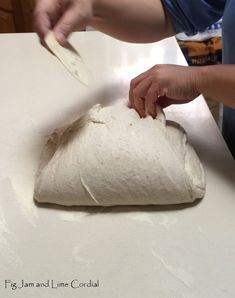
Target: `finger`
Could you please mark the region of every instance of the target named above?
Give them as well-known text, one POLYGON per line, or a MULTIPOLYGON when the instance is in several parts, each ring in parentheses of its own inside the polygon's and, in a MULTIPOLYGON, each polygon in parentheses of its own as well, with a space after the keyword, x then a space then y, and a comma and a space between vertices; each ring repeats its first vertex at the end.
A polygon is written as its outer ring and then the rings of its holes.
POLYGON ((185 104, 189 102, 189 100, 180 100, 172 98, 170 98, 166 96, 162 96, 158 98, 157 105, 158 103, 161 107, 163 109, 173 104, 185 104))
POLYGON ((67 38, 77 26, 81 28, 82 26, 83 28, 85 24, 86 25, 87 20, 87 16, 81 14, 81 12, 79 16, 75 8, 77 7, 69 6, 59 21, 56 25, 54 29, 54 33, 56 37, 56 38, 61 45, 65 45, 67 40, 67 38))
POLYGON ((45 37, 49 31, 50 30, 47 30, 43 32, 40 31, 40 28, 37 29, 37 30, 36 29, 36 25, 35 24, 35 28, 36 32, 37 31, 39 38, 39 41, 41 45, 45 48, 53 55, 54 55, 47 45, 45 41, 45 37))
POLYGON ((157 104, 163 109, 171 105, 172 103, 173 105, 176 101, 176 100, 168 98, 166 96, 162 96, 158 98, 157 104))
POLYGON ((144 104, 144 99, 147 94, 148 90, 151 85, 151 80, 148 78, 140 82, 137 86, 133 91, 133 95, 134 99, 133 101, 134 107, 138 113, 144 117, 146 116, 144 104))
POLYGON ((129 102, 131 107, 134 108, 135 108, 134 105, 134 97, 133 92, 136 87, 137 87, 140 82, 147 78, 147 76, 146 72, 145 72, 141 74, 135 78, 131 80, 129 94, 129 102))
POLYGON ((158 97, 158 85, 156 84, 152 84, 148 90, 147 94, 145 98, 145 100, 146 112, 154 118, 156 118, 157 113, 156 112, 156 104, 158 97))
POLYGON ((133 79, 131 81, 131 86, 133 89, 136 88, 139 83, 147 78, 150 74, 152 70, 153 69, 150 69, 142 73, 133 79))
POLYGON ((129 93, 129 106, 130 108, 134 108, 134 100, 133 91, 131 87, 130 86, 129 93))
POLYGON ((38 34, 41 41, 42 44, 46 35, 51 29, 51 25, 49 15, 45 12, 35 12, 34 17, 34 25, 35 29, 38 34))
POLYGON ((154 67, 152 67, 152 68, 142 73, 133 79, 131 81, 130 85, 129 98, 130 106, 134 108, 133 97, 133 90, 137 87, 140 82, 144 80, 149 76, 152 71, 154 67))
POLYGON ((144 99, 139 97, 140 98, 135 98, 135 104, 136 108, 135 109, 141 118, 145 118, 146 117, 145 110, 145 106, 144 99))

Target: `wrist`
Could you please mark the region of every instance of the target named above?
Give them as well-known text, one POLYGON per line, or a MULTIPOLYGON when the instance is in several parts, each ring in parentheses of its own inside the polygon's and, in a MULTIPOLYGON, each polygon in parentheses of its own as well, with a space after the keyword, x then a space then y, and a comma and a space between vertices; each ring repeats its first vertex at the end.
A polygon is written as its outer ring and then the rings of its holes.
POLYGON ((196 66, 195 69, 195 88, 199 94, 205 94, 206 92, 207 87, 209 83, 208 80, 209 76, 208 72, 209 72, 208 66, 202 66, 200 67, 196 66))

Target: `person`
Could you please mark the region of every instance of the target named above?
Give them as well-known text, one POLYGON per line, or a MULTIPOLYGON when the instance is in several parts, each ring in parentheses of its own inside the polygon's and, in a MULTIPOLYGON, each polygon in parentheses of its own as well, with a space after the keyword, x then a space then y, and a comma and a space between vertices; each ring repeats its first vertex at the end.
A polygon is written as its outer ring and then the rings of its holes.
POLYGON ((223 130, 225 139, 234 157, 235 157, 235 32, 233 28, 235 24, 234 14, 235 10, 235 0, 117 0, 37 0, 35 11, 35 26, 42 43, 45 36, 49 30, 53 30, 57 39, 61 44, 65 43, 68 36, 74 30, 78 30, 89 24, 98 30, 118 39, 130 42, 146 43, 154 42, 181 32, 191 35, 204 30, 210 25, 223 18, 223 64, 219 65, 196 67, 190 67, 164 64, 155 66, 131 80, 129 95, 130 104, 143 118, 148 114, 156 118, 156 102, 164 108, 171 104, 179 104, 189 102, 202 93, 204 96, 212 98, 224 104, 224 117, 223 130))

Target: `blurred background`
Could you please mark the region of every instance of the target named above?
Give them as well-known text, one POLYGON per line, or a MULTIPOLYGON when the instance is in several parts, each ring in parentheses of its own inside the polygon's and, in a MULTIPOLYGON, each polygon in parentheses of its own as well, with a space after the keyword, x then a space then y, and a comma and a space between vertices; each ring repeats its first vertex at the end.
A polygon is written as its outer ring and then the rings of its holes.
POLYGON ((35 3, 35 1, 33 0, 0 0, 0 33, 31 32, 33 31, 33 11, 35 3))

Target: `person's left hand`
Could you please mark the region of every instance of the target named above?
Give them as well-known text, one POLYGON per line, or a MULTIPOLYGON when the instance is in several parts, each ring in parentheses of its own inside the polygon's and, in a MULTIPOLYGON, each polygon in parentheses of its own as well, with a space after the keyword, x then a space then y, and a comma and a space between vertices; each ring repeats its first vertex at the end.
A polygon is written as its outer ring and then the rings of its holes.
POLYGON ((157 65, 133 79, 131 82, 129 94, 130 105, 139 113, 140 117, 144 117, 148 114, 155 118, 156 116, 156 104, 159 104, 163 109, 169 105, 186 103, 196 98, 200 94, 197 89, 197 84, 199 76, 199 71, 200 67, 190 67, 165 64, 157 65))

